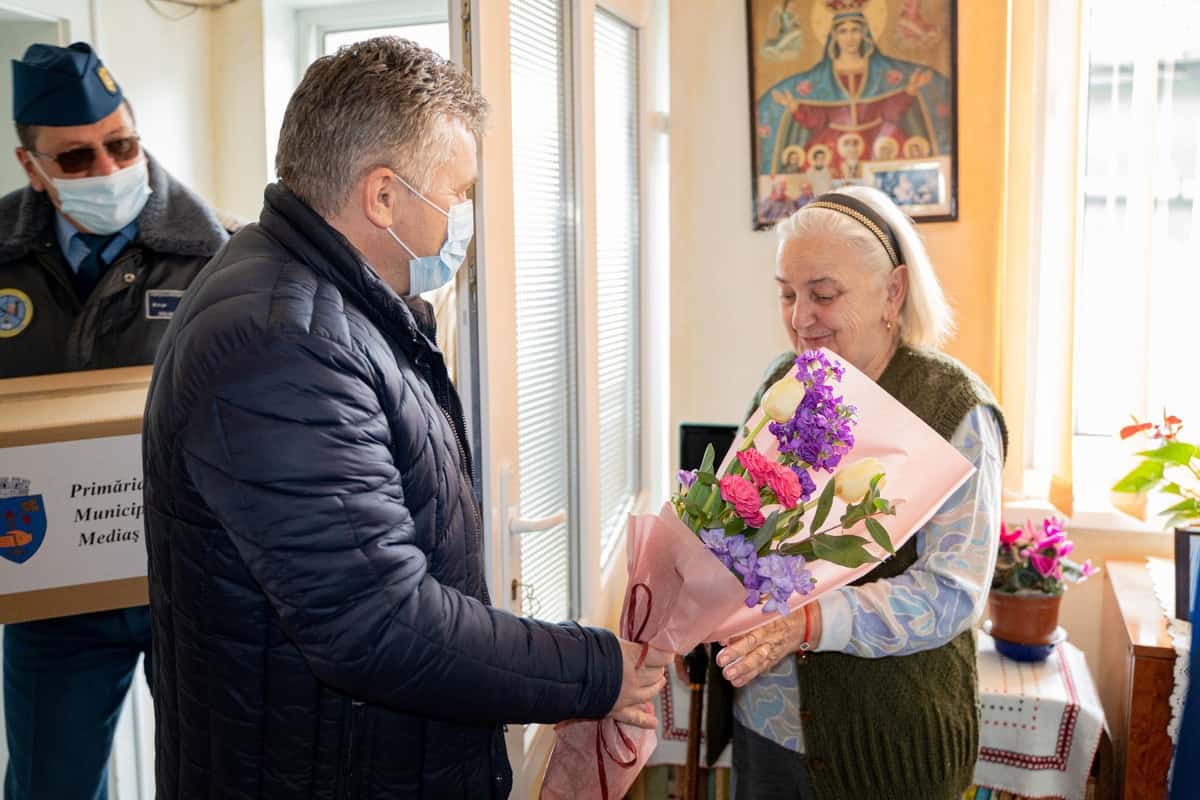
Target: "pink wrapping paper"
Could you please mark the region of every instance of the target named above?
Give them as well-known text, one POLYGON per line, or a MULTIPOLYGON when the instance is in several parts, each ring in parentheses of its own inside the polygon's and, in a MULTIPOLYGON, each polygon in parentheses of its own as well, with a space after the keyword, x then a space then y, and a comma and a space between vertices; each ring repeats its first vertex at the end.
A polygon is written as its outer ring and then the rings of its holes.
MULTIPOLYGON (((775 618, 756 608, 746 608, 744 586, 677 517, 668 502, 657 515, 631 515, 627 532, 628 582, 620 632, 624 638, 676 653, 687 653, 698 644, 743 634, 775 618)), ((897 551, 975 471, 972 465, 951 445, 866 376, 842 360, 846 370, 838 391, 858 410, 855 445, 842 464, 873 456, 882 463, 888 480, 881 494, 895 505, 896 515, 881 518, 897 551)), ((541 788, 544 800, 611 800, 624 796, 658 743, 655 732, 604 721, 579 720, 557 725, 557 741, 541 788)), ((821 560, 809 563, 817 585, 810 595, 792 597, 788 606, 798 608, 869 573, 877 564, 871 563, 852 569, 821 560)), ((756 447, 770 459, 778 454, 775 438, 765 428, 755 440, 756 447)), ((845 504, 836 498, 828 519, 835 522, 845 510, 845 504)), ((831 475, 813 474, 818 494, 831 475)), ((870 539, 862 522, 847 532, 870 539)), ((722 470, 740 448, 740 440, 722 462, 722 470)), ((752 430, 762 416, 761 408, 746 425, 752 430)), ((888 554, 872 542, 871 551, 882 559, 888 554)))

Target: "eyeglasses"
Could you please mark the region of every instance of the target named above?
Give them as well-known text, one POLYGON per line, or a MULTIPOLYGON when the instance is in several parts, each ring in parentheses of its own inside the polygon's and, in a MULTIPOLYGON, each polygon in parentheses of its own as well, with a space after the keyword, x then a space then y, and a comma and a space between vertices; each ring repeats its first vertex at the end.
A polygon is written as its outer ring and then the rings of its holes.
MULTIPOLYGON (((30 152, 39 157, 55 161, 64 172, 68 174, 89 171, 96 160, 96 150, 92 145, 68 150, 56 155, 45 154, 31 149, 30 152)), ((114 160, 121 162, 132 160, 140 154, 140 137, 133 135, 103 142, 103 147, 114 160)))

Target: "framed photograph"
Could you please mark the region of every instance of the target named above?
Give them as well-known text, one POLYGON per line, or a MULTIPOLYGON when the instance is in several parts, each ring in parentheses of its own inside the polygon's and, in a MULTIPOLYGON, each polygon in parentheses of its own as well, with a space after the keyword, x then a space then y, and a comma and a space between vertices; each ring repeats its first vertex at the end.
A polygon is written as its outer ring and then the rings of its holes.
POLYGON ((947 177, 950 167, 950 159, 943 158, 927 160, 867 162, 863 167, 864 183, 884 191, 913 219, 945 218, 950 215, 952 207, 947 177))
POLYGON ((747 0, 754 228, 765 229, 799 209, 818 194, 849 184, 871 185, 885 190, 918 222, 957 220, 956 0, 747 0))
POLYGON ((1194 608, 1197 587, 1197 571, 1200 567, 1200 527, 1175 528, 1174 554, 1175 558, 1175 617, 1181 620, 1190 621, 1190 611, 1194 608))

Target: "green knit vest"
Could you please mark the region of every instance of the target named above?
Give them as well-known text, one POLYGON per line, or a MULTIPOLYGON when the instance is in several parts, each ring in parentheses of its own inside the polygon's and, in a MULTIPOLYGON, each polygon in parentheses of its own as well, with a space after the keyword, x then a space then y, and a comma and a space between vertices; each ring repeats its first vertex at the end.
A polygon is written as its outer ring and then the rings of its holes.
MULTIPOLYGON (((816 652, 797 658, 801 718, 812 786, 818 800, 853 800, 866 797, 899 800, 946 800, 960 796, 971 783, 978 750, 979 716, 974 632, 970 629, 941 647, 913 654, 881 658, 864 658, 833 652, 816 652)), ((995 400, 983 382, 955 360, 936 352, 900 347, 877 383, 948 441, 973 407, 983 404, 993 410, 1007 450, 1007 427, 995 400)), ((893 556, 853 585, 860 585, 902 574, 918 559, 915 535, 893 556)), ((795 355, 788 353, 776 361, 756 398, 756 407, 763 391, 794 366, 795 355)))

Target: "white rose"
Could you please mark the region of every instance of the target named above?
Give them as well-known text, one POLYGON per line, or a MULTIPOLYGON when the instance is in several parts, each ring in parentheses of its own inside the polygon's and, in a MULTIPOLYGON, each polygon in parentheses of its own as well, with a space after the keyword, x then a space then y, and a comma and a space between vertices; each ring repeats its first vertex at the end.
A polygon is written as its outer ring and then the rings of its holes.
POLYGON ((766 416, 777 422, 787 422, 792 419, 798 406, 804 399, 806 392, 805 386, 790 373, 770 387, 764 394, 761 405, 766 416))
MULTIPOLYGON (((883 465, 875 458, 869 457, 850 463, 838 469, 834 476, 836 496, 848 504, 859 503, 869 491, 871 480, 877 475, 884 473, 883 465)), ((886 477, 882 477, 877 486, 882 488, 886 481, 886 477)))

